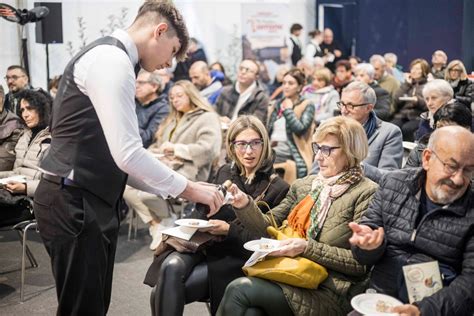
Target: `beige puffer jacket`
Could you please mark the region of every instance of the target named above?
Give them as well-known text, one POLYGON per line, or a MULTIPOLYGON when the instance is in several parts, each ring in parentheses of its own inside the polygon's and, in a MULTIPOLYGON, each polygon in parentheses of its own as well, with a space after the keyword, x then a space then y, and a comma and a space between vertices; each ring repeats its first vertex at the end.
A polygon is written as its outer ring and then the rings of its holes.
POLYGON ((26 177, 27 196, 33 196, 37 186, 41 177, 41 172, 39 169, 40 162, 49 148, 50 144, 51 135, 49 131, 49 126, 39 132, 29 144, 33 132, 29 129, 25 129, 18 142, 15 148, 16 157, 12 171, 8 171, 0 172, 0 178, 4 178, 17 175, 22 175, 26 177))

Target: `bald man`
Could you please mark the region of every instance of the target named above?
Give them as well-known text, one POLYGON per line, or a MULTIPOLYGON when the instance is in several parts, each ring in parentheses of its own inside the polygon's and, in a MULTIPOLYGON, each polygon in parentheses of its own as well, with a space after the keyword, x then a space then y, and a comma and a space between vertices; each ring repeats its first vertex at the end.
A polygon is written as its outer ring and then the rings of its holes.
MULTIPOLYGON (((353 234, 350 240, 355 258, 362 264, 374 267, 369 285, 379 293, 384 293, 397 298, 406 304, 392 309, 392 312, 407 315, 472 315, 474 311, 474 292, 472 288, 474 280, 474 190, 471 182, 474 172, 474 137, 471 132, 461 126, 448 126, 435 130, 430 138, 428 146, 423 152, 422 168, 406 169, 392 172, 383 178, 373 200, 359 224, 350 223, 353 234), (406 283, 402 267, 436 260, 442 277, 442 288, 429 296, 415 295, 408 295, 406 283)), ((434 286, 428 277, 423 283, 434 286)))
POLYGON ((215 104, 221 92, 223 86, 221 82, 224 78, 216 75, 213 77, 207 63, 203 61, 195 61, 191 66, 189 72, 189 76, 192 82, 200 91, 202 96, 208 99, 209 103, 213 105, 215 104))

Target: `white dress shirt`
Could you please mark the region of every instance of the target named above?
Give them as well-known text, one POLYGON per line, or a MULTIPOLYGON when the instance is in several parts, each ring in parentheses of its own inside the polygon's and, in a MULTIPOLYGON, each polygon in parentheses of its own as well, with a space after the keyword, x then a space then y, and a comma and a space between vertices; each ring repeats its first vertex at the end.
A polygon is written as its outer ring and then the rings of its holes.
MULTIPOLYGON (((135 79, 134 66, 139 60, 137 48, 128 33, 122 30, 118 30, 111 35, 124 44, 127 53, 114 45, 100 45, 90 50, 77 61, 74 70, 74 80, 80 91, 90 98, 98 117, 103 130, 108 147, 115 162, 120 169, 129 175, 128 184, 140 190, 159 195, 165 198, 170 196, 175 197, 183 192, 187 184, 186 178, 170 169, 155 158, 143 147, 138 128, 138 121, 135 111, 135 79)), ((106 178, 103 185, 107 185, 106 178)))

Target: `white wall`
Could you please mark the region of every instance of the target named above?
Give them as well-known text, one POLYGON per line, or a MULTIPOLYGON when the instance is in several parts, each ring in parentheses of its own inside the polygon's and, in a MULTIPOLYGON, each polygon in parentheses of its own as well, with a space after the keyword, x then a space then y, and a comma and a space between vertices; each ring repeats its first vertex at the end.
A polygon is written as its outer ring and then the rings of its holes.
MULTIPOLYGON (((290 8, 288 21, 292 23, 297 22, 305 26, 305 34, 315 26, 315 0, 309 0, 175 0, 174 2, 181 11, 187 23, 190 35, 198 39, 204 44, 207 55, 210 62, 220 60, 231 71, 236 65, 236 61, 232 59, 230 49, 238 51, 237 55, 241 56, 240 38, 241 34, 241 3, 289 3, 290 8)), ((110 33, 110 17, 120 17, 123 9, 129 10, 126 18, 118 20, 126 27, 132 22, 143 0, 116 1, 110 0, 96 0, 66 1, 48 0, 48 2, 62 2, 63 32, 63 44, 49 44, 50 64, 50 77, 61 74, 64 68, 71 57, 69 50, 71 44, 76 52, 81 45, 79 31, 78 18, 82 16, 85 26, 83 34, 88 43, 102 35, 101 30, 105 30, 106 34, 110 33)), ((20 64, 19 37, 16 24, 0 19, 0 30, 1 45, 0 54, 0 74, 2 78, 10 64, 20 64)), ((33 86, 46 88, 46 68, 45 45, 35 43, 35 24, 26 25, 28 37, 31 79, 33 86)), ((25 0, 23 5, 10 0, 2 1, 13 6, 23 8, 32 8, 35 1, 25 0)), ((3 78, 1 83, 6 86, 3 78)))

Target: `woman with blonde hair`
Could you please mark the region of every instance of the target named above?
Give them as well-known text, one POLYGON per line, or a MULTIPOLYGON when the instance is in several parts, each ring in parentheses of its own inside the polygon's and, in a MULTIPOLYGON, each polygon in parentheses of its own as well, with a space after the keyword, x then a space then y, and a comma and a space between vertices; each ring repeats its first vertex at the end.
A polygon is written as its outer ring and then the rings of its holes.
MULTIPOLYGON (((325 267, 329 275, 316 289, 307 289, 253 277, 244 277, 234 280, 228 285, 220 306, 217 315, 245 315, 251 311, 256 315, 346 315, 351 310, 350 301, 351 297, 364 291, 369 269, 357 262, 353 256, 349 241, 351 230, 348 225, 352 221, 358 222, 366 209, 377 188, 376 184, 363 176, 360 164, 366 157, 368 152, 368 144, 366 134, 361 124, 351 118, 343 117, 335 117, 327 120, 320 125, 313 137, 312 148, 320 168, 320 173, 296 180, 281 203, 272 209, 273 217, 279 227, 286 219, 289 225, 302 238, 291 238, 280 241, 279 249, 268 254, 275 257, 290 257, 301 256, 325 267)), ((272 222, 271 215, 261 213, 252 197, 244 193, 236 186, 231 186, 230 191, 234 195, 233 205, 236 216, 255 238, 269 237, 266 229, 272 222)))
POLYGON ((445 80, 450 84, 454 91, 454 95, 455 99, 467 106, 471 110, 471 105, 474 101, 474 83, 467 78, 467 73, 464 64, 459 60, 452 60, 446 68, 445 76, 445 80))
MULTIPOLYGON (((148 149, 161 161, 190 180, 195 181, 208 181, 213 161, 219 156, 222 140, 220 118, 191 82, 183 80, 175 83, 169 94, 170 112, 166 119, 161 123, 156 135, 156 140, 148 149)), ((167 228, 166 225, 160 224, 161 218, 168 217, 168 203, 160 197, 133 188, 127 187, 124 194, 124 198, 128 205, 136 211, 142 220, 150 225, 150 233, 153 239, 149 249, 155 250, 161 240, 161 231, 167 228)))
MULTIPOLYGON (((219 212, 210 218, 209 222, 213 225, 208 231, 219 239, 202 251, 192 254, 174 251, 169 254, 161 254, 155 258, 154 262, 148 271, 145 283, 151 286, 156 286, 151 299, 152 315, 181 315, 185 304, 198 300, 205 300, 210 298, 212 315, 215 313, 228 283, 237 278, 243 276, 241 267, 251 254, 242 247, 245 242, 253 239, 252 235, 247 232, 239 222, 235 220, 235 214, 231 206, 227 204, 221 207, 219 212), (165 296, 166 291, 170 291, 174 294, 165 296)), ((226 138, 226 150, 230 162, 219 169, 213 183, 221 184, 228 180, 232 181, 238 188, 255 199, 266 202, 270 207, 277 206, 287 193, 289 186, 280 178, 274 175, 273 164, 273 155, 266 129, 262 122, 255 116, 244 115, 239 117, 230 125, 226 138)), ((201 214, 197 211, 192 213, 190 217, 206 219, 207 214, 201 214)))

